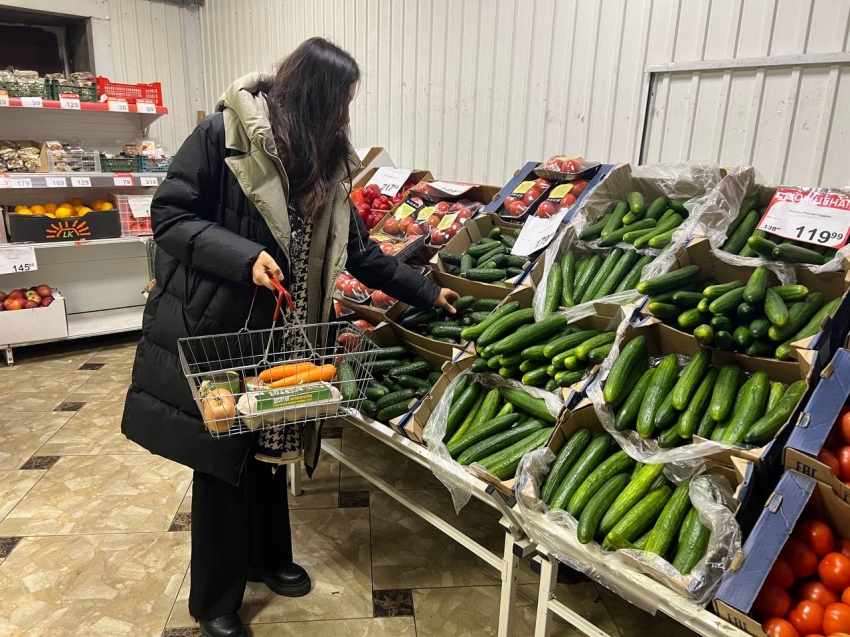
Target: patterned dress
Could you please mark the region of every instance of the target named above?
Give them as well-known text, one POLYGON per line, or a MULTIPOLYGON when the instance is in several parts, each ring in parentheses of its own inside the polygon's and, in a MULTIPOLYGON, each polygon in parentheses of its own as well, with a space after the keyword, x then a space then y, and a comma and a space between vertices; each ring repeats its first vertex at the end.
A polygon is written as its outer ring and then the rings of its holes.
MULTIPOLYGON (((313 230, 313 218, 305 215, 291 201, 288 205, 289 220, 291 228, 289 280, 283 282, 289 292, 296 312, 288 310, 283 314, 288 325, 307 324, 307 278, 308 259, 313 230)), ((276 464, 290 463, 301 459, 303 424, 297 424, 271 428, 261 431, 257 446, 256 459, 265 462, 276 464)), ((303 351, 309 347, 300 330, 287 330, 280 351, 303 351)))

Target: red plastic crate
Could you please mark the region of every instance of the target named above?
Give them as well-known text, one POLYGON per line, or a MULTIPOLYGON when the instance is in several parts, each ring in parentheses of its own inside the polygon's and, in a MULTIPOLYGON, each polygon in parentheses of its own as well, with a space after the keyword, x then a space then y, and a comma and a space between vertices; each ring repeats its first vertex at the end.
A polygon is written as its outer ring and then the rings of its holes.
POLYGON ((125 99, 129 103, 136 103, 137 99, 148 100, 159 106, 163 106, 161 83, 157 82, 149 84, 131 84, 113 83, 107 78, 100 76, 96 77, 98 95, 105 95, 109 98, 125 99))

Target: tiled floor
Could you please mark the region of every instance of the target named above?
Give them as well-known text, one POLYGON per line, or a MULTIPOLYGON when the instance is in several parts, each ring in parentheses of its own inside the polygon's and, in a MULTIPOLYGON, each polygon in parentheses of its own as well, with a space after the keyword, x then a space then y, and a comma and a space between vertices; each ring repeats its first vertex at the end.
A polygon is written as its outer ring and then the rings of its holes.
MULTIPOLYGON (((0 570, 0 637, 120 637, 198 637, 200 633, 187 611, 191 515, 190 470, 146 452, 121 436, 119 423, 135 347, 131 338, 16 351, 16 366, 0 368, 0 570)), ((249 584, 241 614, 255 637, 442 637, 495 635, 499 601, 499 576, 493 569, 326 455, 312 480, 303 477, 303 495, 290 499, 295 557, 313 576, 314 590, 301 599, 275 597, 263 585, 249 584)), ((327 444, 340 448, 438 515, 454 517, 449 494, 431 474, 355 428, 326 428, 327 444)), ((663 617, 651 617, 591 583, 559 584, 558 598, 614 637, 632 637, 648 632, 669 635, 693 634, 663 617)), ((461 527, 483 545, 499 551, 502 541, 495 511, 473 500, 462 513, 461 527)), ((538 578, 524 562, 519 577, 516 636, 533 635, 538 578)), ((552 636, 572 636, 580 633, 558 620, 552 636)))

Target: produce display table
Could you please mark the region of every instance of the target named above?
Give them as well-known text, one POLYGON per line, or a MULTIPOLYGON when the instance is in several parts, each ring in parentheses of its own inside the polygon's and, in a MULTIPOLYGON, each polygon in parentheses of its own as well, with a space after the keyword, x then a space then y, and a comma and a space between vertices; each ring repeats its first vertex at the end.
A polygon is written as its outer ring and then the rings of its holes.
MULTIPOLYGON (((497 637, 509 637, 513 634, 514 612, 520 559, 533 553, 535 546, 525 535, 516 514, 502 496, 490 485, 470 475, 468 479, 474 497, 499 511, 502 516, 500 522, 505 530, 504 548, 501 554, 491 551, 442 518, 425 508, 378 476, 371 473, 343 452, 328 445, 322 450, 371 483, 415 514, 469 550, 500 573, 502 585, 497 637)), ((420 465, 430 469, 428 450, 395 432, 385 425, 362 415, 358 414, 343 419, 420 465)))

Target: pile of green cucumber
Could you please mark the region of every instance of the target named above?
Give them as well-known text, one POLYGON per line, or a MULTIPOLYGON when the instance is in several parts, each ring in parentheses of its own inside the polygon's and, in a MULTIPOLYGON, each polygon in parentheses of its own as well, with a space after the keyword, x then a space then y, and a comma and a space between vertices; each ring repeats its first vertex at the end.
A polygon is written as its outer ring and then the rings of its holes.
POLYGON ((428 393, 433 385, 441 376, 441 372, 423 359, 415 356, 411 350, 404 346, 391 346, 376 350, 374 361, 363 365, 371 372, 373 378, 367 382, 363 392, 365 398, 361 404, 360 409, 364 415, 386 423, 392 419, 407 413, 410 402, 415 398, 422 398, 428 393))
POLYGON ((640 192, 631 192, 625 200, 614 204, 612 210, 596 222, 584 228, 579 238, 585 241, 599 240, 598 247, 612 247, 622 242, 634 245, 636 249, 649 248, 661 249, 669 244, 676 230, 688 216, 688 212, 684 205, 688 198, 672 199, 662 196, 658 197, 648 204, 640 192))
POLYGON ((663 473, 663 464, 637 464, 614 443, 610 435, 602 431, 594 435, 589 430, 581 428, 573 433, 558 453, 542 488, 541 499, 553 510, 558 509, 566 511, 578 521, 577 537, 584 545, 596 539, 604 550, 633 549, 648 551, 668 560, 681 573, 686 576, 706 553, 710 536, 710 530, 700 523, 698 514, 689 497, 690 480, 683 481, 674 486, 669 484, 663 473))
POLYGON ((799 380, 786 387, 778 382, 771 382, 765 372, 759 371, 746 378, 737 365, 729 364, 718 368, 711 365, 711 352, 706 349, 699 350, 680 372, 676 354, 667 354, 655 366, 651 366, 645 336, 639 335, 625 344, 613 365, 603 387, 603 399, 615 412, 614 428, 619 431, 636 430, 642 438, 655 438, 661 448, 670 448, 691 442, 694 436, 734 445, 746 443, 759 446, 771 441, 796 410, 806 391, 806 382, 799 380))
POLYGON ((787 239, 756 229, 767 208, 759 210, 754 209, 755 201, 752 197, 743 200, 738 214, 727 229, 725 241, 721 247, 723 251, 745 257, 759 257, 770 260, 805 264, 822 265, 830 261, 837 254, 835 249, 804 242, 787 239))
POLYGON ((522 457, 527 453, 543 446, 548 439, 556 422, 556 417, 550 414, 544 400, 519 389, 505 386, 498 388, 487 389, 477 382, 470 382, 470 375, 463 375, 454 387, 451 405, 447 419, 445 442, 450 455, 462 465, 477 463, 501 480, 505 480, 513 476, 522 457))
POLYGON ((511 251, 515 244, 520 230, 509 230, 497 226, 492 229, 488 236, 473 242, 461 255, 444 250, 439 253, 443 263, 451 268, 448 272, 470 280, 498 284, 521 274, 529 260, 529 257, 512 255, 511 251))
POLYGON ((604 257, 595 253, 582 257, 572 252, 567 252, 560 262, 554 262, 547 277, 544 307, 547 314, 556 311, 559 306, 570 307, 602 298, 608 295, 634 289, 640 280, 644 267, 650 264, 656 257, 639 255, 635 250, 615 248, 604 257))
POLYGON ((441 308, 437 308, 421 311, 409 306, 399 317, 397 322, 405 328, 432 339, 453 344, 465 344, 469 338, 462 336, 466 327, 478 325, 488 318, 500 303, 499 299, 484 298, 478 299, 472 296, 465 296, 455 300, 452 304, 456 310, 456 314, 449 314, 441 308))
POLYGON ((692 265, 638 284, 638 292, 650 295, 646 308, 649 313, 665 322, 693 335, 700 344, 715 347, 723 351, 739 351, 749 356, 772 357, 781 360, 792 360, 791 343, 818 334, 824 319, 834 314, 840 305, 841 297, 825 303, 824 294, 811 292, 803 285, 769 285, 769 272, 766 266, 756 267, 749 279, 720 283, 710 281, 698 282, 699 266, 692 265))
POLYGON ((613 332, 605 332, 568 325, 565 315, 555 314, 535 323, 533 308, 520 309, 518 302, 511 302, 498 310, 485 322, 468 330, 465 337, 476 342, 477 360, 472 363, 471 370, 476 373, 497 372, 501 377, 519 380, 525 385, 544 388, 549 391, 557 391, 559 387, 567 387, 581 380, 593 366, 602 362, 610 350, 616 336, 613 332))

